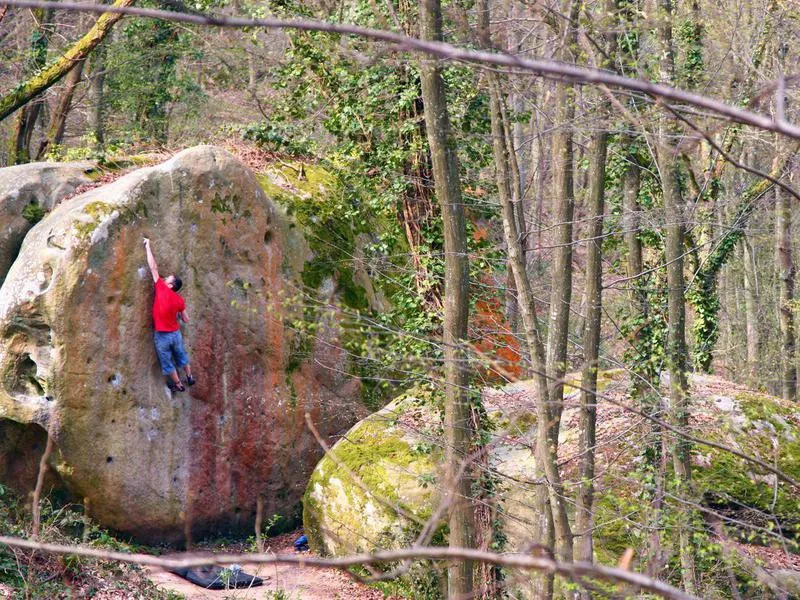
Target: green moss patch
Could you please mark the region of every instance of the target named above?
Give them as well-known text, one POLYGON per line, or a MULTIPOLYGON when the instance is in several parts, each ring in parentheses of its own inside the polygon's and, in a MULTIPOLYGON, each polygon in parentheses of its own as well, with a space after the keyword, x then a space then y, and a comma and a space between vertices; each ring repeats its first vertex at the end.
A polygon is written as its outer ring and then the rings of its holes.
POLYGON ((94 201, 86 204, 82 209, 84 214, 90 217, 89 221, 78 220, 73 225, 73 229, 77 237, 83 240, 88 239, 107 216, 114 212, 116 208, 102 201, 94 201))
MULTIPOLYGON (((399 470, 406 468, 413 463, 424 459, 421 454, 414 451, 408 442, 387 431, 387 425, 374 418, 361 424, 358 429, 349 433, 345 443, 337 445, 333 455, 342 467, 329 458, 330 464, 324 469, 325 475, 318 482, 325 485, 332 476, 347 482, 352 479, 348 471, 355 473, 361 483, 374 494, 392 503, 401 503, 396 488, 399 470)), ((414 507, 403 507, 409 510, 414 511, 414 507)))
MULTIPOLYGON (((727 452, 712 450, 710 454, 710 465, 695 470, 695 480, 706 501, 713 506, 738 513, 748 521, 768 529, 781 527, 783 535, 800 543, 800 503, 796 492, 771 472, 749 461, 727 452)), ((795 405, 774 397, 753 392, 740 392, 734 397, 745 420, 728 433, 735 441, 734 445, 747 455, 755 456, 795 479, 800 479, 800 410, 795 405)), ((718 439, 724 443, 728 440, 718 439)))
POLYGON ((304 499, 304 527, 313 547, 323 552, 360 551, 398 547, 411 542, 421 529, 417 521, 401 516, 408 512, 423 521, 431 515, 435 490, 436 466, 441 459, 441 453, 422 442, 422 438, 412 433, 409 437, 397 421, 410 405, 408 397, 402 399, 363 421, 349 431, 317 466, 309 482, 304 499), (337 529, 346 540, 339 540, 337 529))
POLYGON ((36 224, 44 217, 45 213, 44 209, 37 200, 33 200, 25 206, 22 212, 22 216, 32 225, 36 224))
POLYGON ((319 165, 297 163, 298 165, 273 165, 269 171, 259 174, 257 180, 266 194, 284 207, 290 217, 302 227, 313 256, 306 263, 301 277, 304 285, 310 289, 318 289, 327 278, 335 281, 343 304, 351 309, 364 310, 369 308, 367 293, 355 280, 352 263, 355 252, 355 240, 363 224, 354 223, 349 210, 344 204, 341 187, 335 177, 319 165), (284 187, 279 186, 275 181, 284 181, 284 187))

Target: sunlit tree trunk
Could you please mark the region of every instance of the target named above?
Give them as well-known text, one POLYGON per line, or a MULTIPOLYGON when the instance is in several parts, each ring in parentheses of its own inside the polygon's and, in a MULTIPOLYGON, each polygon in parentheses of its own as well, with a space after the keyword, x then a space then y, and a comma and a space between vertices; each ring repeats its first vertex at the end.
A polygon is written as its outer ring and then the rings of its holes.
MULTIPOLYGON (((536 438, 536 478, 545 481, 550 485, 538 486, 535 507, 539 517, 537 542, 547 547, 552 547, 554 540, 553 535, 556 528, 568 524, 555 447, 550 442, 549 432, 546 424, 551 417, 548 380, 546 374, 545 348, 536 314, 533 292, 527 275, 509 179, 509 171, 505 131, 502 122, 502 98, 495 78, 490 75, 490 110, 494 153, 499 194, 503 213, 503 227, 509 263, 516 286, 520 313, 534 376, 537 419, 536 438)), ((553 576, 545 576, 536 580, 538 598, 552 597, 553 587, 553 576)))
POLYGON ((105 141, 105 91, 106 57, 106 44, 101 44, 92 54, 89 60, 89 69, 90 105, 87 115, 88 126, 93 138, 95 150, 99 151, 103 148, 105 141))
POLYGON ((586 324, 583 338, 584 356, 581 385, 581 425, 580 430, 581 482, 577 498, 575 530, 576 536, 580 536, 574 550, 576 560, 591 562, 593 558, 592 529, 593 482, 595 469, 596 408, 597 373, 599 362, 601 315, 602 271, 601 253, 603 226, 605 175, 605 165, 608 135, 604 130, 593 135, 590 145, 590 185, 587 218, 589 225, 587 232, 586 315, 586 324))
MULTIPOLYGON (((552 280, 547 345, 547 364, 551 390, 552 420, 550 424, 556 444, 562 409, 563 393, 563 379, 566 369, 570 308, 572 296, 572 258, 574 201, 574 151, 572 127, 575 116, 575 86, 568 83, 557 83, 554 101, 555 109, 555 129, 552 152, 553 159, 552 200, 551 215, 554 233, 551 243, 553 247, 552 280)), ((561 46, 560 59, 565 60, 570 59, 577 45, 577 24, 580 2, 570 0, 568 12, 569 17, 564 26, 565 34, 559 42, 561 46)))
MULTIPOLYGON (((500 85, 500 79, 495 73, 487 73, 490 98, 490 112, 492 141, 498 191, 503 213, 503 228, 507 246, 510 277, 513 283, 528 353, 531 361, 536 389, 535 399, 538 422, 543 425, 551 419, 548 400, 549 388, 546 375, 545 350, 535 308, 533 294, 526 270, 523 243, 526 222, 519 217, 520 192, 511 163, 515 162, 512 134, 506 114, 505 103, 500 85)), ((537 543, 550 549, 554 544, 554 532, 552 510, 564 510, 564 520, 566 515, 564 504, 551 505, 551 485, 537 485, 535 501, 537 543)), ((553 453, 555 449, 549 444, 547 427, 539 425, 536 429, 535 468, 534 476, 537 480, 551 483, 559 481, 557 458, 553 453)), ((480 42, 483 47, 491 47, 489 28, 489 5, 487 0, 481 0, 478 4, 480 42)), ((555 579, 551 573, 533 577, 537 598, 552 598, 555 579)))
MULTIPOLYGON (((558 438, 563 402, 563 386, 567 365, 567 352, 570 310, 572 295, 572 256, 574 203, 574 188, 573 167, 574 153, 572 129, 575 112, 575 87, 568 83, 557 83, 554 101, 556 107, 555 128, 552 144, 552 202, 551 217, 554 223, 554 233, 551 242, 554 247, 551 268, 552 278, 546 350, 546 369, 549 391, 547 395, 548 410, 542 414, 549 415, 546 422, 539 421, 539 428, 545 430, 548 448, 543 453, 549 460, 557 458, 558 438)), ((550 485, 550 499, 557 555, 563 560, 572 560, 573 552, 572 533, 565 508, 561 479, 556 465, 545 464, 550 485)), ((565 61, 571 58, 577 46, 577 26, 580 1, 570 0, 561 38, 560 58, 565 61)))
POLYGON ((792 231, 792 215, 790 201, 786 192, 777 186, 775 190, 776 240, 777 267, 779 278, 779 309, 781 336, 781 392, 784 399, 795 400, 797 395, 797 374, 795 350, 796 343, 795 338, 794 307, 795 268, 793 263, 791 229, 792 231))
MULTIPOLYGON (((471 443, 471 425, 468 392, 468 372, 464 347, 467 334, 469 273, 468 269, 465 214, 461 196, 460 181, 455 149, 451 133, 444 84, 439 67, 435 60, 421 60, 421 79, 426 127, 432 162, 436 194, 441 206, 444 236, 445 270, 444 331, 445 393, 445 454, 446 484, 451 487, 452 499, 449 514, 449 543, 451 547, 471 547, 473 543, 473 512, 470 500, 471 492, 471 480, 468 469, 462 469, 462 463, 468 455, 471 443)), ((464 560, 451 563, 448 569, 448 598, 469 598, 473 587, 472 562, 464 560)), ((442 36, 441 8, 438 0, 420 0, 420 38, 428 40, 440 40, 442 36)))
MULTIPOLYGON (((588 226, 586 231, 587 249, 586 283, 585 287, 586 307, 585 326, 583 334, 584 361, 581 380, 579 452, 580 460, 580 483, 576 497, 575 522, 576 543, 574 550, 574 560, 593 562, 593 511, 596 443, 597 397, 597 378, 598 374, 601 328, 602 292, 602 252, 608 131, 604 127, 608 115, 601 115, 600 130, 592 134, 587 152, 589 165, 588 176, 589 189, 586 216, 588 226)), ((609 67, 616 53, 616 38, 611 20, 618 11, 617 0, 606 0, 603 7, 604 16, 600 21, 604 30, 605 58, 598 66, 609 67)), ((587 590, 581 594, 585 599, 590 597, 587 590)))
MULTIPOLYGON (((668 294, 667 298, 668 326, 666 356, 670 379, 670 403, 671 419, 680 432, 688 428, 689 416, 688 409, 687 348, 685 336, 685 297, 684 252, 685 217, 680 180, 678 153, 676 146, 670 141, 676 134, 666 119, 662 117, 659 134, 658 163, 661 178, 665 219, 665 254, 668 294)), ((688 510, 681 507, 678 526, 682 583, 688 594, 695 595, 697 591, 694 554, 688 510)), ((662 82, 673 83, 675 70, 672 34, 673 5, 671 0, 660 0, 661 15, 659 27, 661 54, 660 68, 662 82)), ((691 468, 688 443, 677 433, 673 439, 673 466, 680 492, 686 495, 691 485, 691 468)))
MULTIPOLYGON (((753 249, 747 237, 743 237, 741 247, 741 254, 743 269, 743 281, 744 311, 736 311, 745 318, 745 336, 746 358, 749 381, 754 384, 758 378, 758 372, 760 341, 760 333, 758 323, 758 286, 754 262, 753 249)), ((742 302, 736 302, 738 306, 742 302)))

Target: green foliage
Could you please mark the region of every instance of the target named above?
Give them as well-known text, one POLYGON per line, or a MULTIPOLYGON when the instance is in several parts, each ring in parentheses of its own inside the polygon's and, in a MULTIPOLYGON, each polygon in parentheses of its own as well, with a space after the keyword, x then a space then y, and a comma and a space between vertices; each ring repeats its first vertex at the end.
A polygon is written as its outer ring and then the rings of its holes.
POLYGON ((81 137, 80 143, 76 146, 67 146, 59 144, 53 144, 49 145, 45 156, 47 161, 62 162, 97 159, 102 159, 103 155, 98 151, 96 139, 92 133, 81 137))
POLYGON ((721 306, 716 288, 716 272, 703 269, 698 275, 694 286, 686 292, 686 299, 694 310, 695 318, 691 328, 695 343, 693 350, 693 360, 696 368, 703 372, 710 372, 713 351, 719 336, 718 314, 721 306))
MULTIPOLYGON (((108 112, 123 120, 117 134, 127 137, 129 141, 145 140, 151 143, 166 144, 171 112, 175 104, 180 102, 190 110, 197 110, 204 100, 204 94, 192 76, 180 69, 180 60, 194 52, 191 42, 191 33, 167 21, 134 19, 124 21, 114 42, 109 45, 106 66, 108 74, 106 78, 108 112)), ((146 2, 142 6, 161 7, 158 3, 146 2)))
POLYGON ((37 200, 33 200, 25 206, 22 212, 22 216, 32 225, 37 223, 44 217, 45 213, 43 208, 37 200))
MULTIPOLYGON (((23 550, 12 551, 8 546, 0 545, 0 583, 10 586, 17 595, 13 597, 52 598, 93 597, 97 594, 108 593, 115 596, 145 600, 179 600, 183 595, 161 591, 146 576, 139 566, 116 563, 108 563, 83 557, 50 555, 23 550)), ((82 544, 97 548, 127 552, 141 552, 142 548, 121 542, 86 518, 81 506, 59 504, 54 498, 46 497, 41 500, 40 541, 65 545, 82 544)), ((0 483, 0 521, 3 525, 3 535, 29 538, 31 531, 31 516, 29 507, 18 497, 0 483)))
MULTIPOLYGON (((645 256, 649 254, 654 258, 643 266, 645 273, 626 284, 631 288, 629 295, 634 301, 623 306, 620 311, 620 331, 628 341, 623 356, 625 362, 633 372, 634 396, 646 404, 648 400, 640 397, 639 390, 658 385, 659 375, 664 367, 665 356, 667 293, 664 275, 657 267, 663 264, 663 241, 660 231, 642 226, 637 235, 645 256)), ((623 179, 631 161, 640 166, 640 182, 637 204, 643 210, 653 209, 661 202, 661 189, 648 148, 641 139, 632 139, 623 135, 613 135, 609 143, 609 158, 606 171, 607 196, 611 214, 606 220, 606 226, 611 232, 623 228, 623 179)), ((604 243, 604 249, 608 256, 615 250, 621 253, 612 267, 622 275, 627 274, 624 264, 626 249, 621 236, 609 235, 604 243)))
POLYGON ((667 316, 666 285, 662 278, 654 274, 650 276, 643 276, 633 283, 634 295, 638 300, 636 305, 625 315, 621 325, 621 332, 630 342, 627 346, 623 356, 626 363, 640 380, 634 380, 634 384, 640 387, 658 384, 659 376, 664 367, 665 356, 665 343, 667 332, 667 316))
POLYGON ((721 307, 717 289, 717 279, 722 268, 731 259, 738 244, 744 236, 749 218, 756 206, 755 199, 767 188, 765 179, 750 186, 745 192, 737 208, 736 216, 733 222, 734 226, 727 231, 716 244, 704 261, 694 280, 694 285, 687 290, 686 299, 695 312, 695 321, 692 327, 692 332, 695 342, 693 350, 693 360, 696 368, 704 372, 710 371, 713 350, 719 335, 718 316, 721 307))
POLYGON ((679 80, 689 89, 696 89, 702 82, 705 75, 705 64, 703 56, 704 29, 702 24, 697 22, 697 14, 691 19, 684 20, 678 27, 677 36, 683 59, 680 67, 679 80))
MULTIPOLYGON (((312 152, 323 157, 319 163, 336 181, 321 194, 313 192, 313 201, 303 194, 279 198, 306 233, 313 256, 304 269, 303 282, 309 291, 334 280, 350 318, 345 326, 347 350, 359 358, 357 370, 369 402, 376 406, 401 378, 406 386, 429 376, 429 361, 440 356, 441 308, 443 270, 441 219, 433 192, 418 68, 413 60, 363 62, 359 53, 375 53, 375 43, 315 32, 292 32, 285 63, 271 73, 279 94, 271 101, 269 122, 252 124, 243 134, 268 150, 290 156, 306 156, 312 152), (375 288, 374 292, 359 284, 365 274, 375 288)), ((454 130, 462 133, 457 146, 465 189, 473 189, 482 169, 490 163, 491 149, 484 136, 489 131, 487 101, 471 70, 460 67, 445 70, 454 130)), ((391 17, 385 6, 361 0, 344 6, 342 19, 365 26, 380 26, 391 17)), ((280 16, 313 17, 310 5, 290 0, 271 6, 280 16)), ((472 248, 480 258, 474 272, 487 271, 488 242, 474 242, 472 248)), ((497 207, 477 204, 468 194, 464 197, 477 216, 493 214, 497 207)), ((415 8, 411 4, 401 8, 399 18, 413 24, 415 8)), ((305 188, 290 168, 282 172, 295 187, 305 188)))
POLYGON ((257 123, 246 127, 243 133, 243 138, 254 142, 265 149, 292 156, 309 156, 313 154, 314 144, 304 133, 301 128, 291 123, 257 123))

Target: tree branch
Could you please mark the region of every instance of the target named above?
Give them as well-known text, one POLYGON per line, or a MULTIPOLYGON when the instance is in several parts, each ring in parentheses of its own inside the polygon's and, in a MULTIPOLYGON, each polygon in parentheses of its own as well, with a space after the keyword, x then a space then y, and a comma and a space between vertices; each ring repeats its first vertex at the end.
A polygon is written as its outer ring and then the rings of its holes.
MULTIPOLYGON (((1 5, 19 7, 42 8, 145 17, 212 26, 233 28, 254 27, 324 32, 347 35, 354 35, 395 45, 400 50, 419 52, 443 59, 510 67, 547 77, 583 84, 602 84, 635 91, 654 97, 704 108, 732 121, 778 133, 800 140, 800 127, 786 122, 778 122, 768 116, 756 113, 704 96, 665 85, 625 77, 599 69, 588 68, 549 60, 529 59, 506 54, 464 49, 443 42, 425 41, 392 32, 361 27, 354 25, 313 20, 288 20, 272 18, 257 19, 211 15, 205 16, 125 6, 133 0, 119 0, 112 6, 83 4, 71 2, 54 3, 44 0, 7 0, 1 5)), ((8 115, 2 109, 4 99, 0 99, 0 120, 8 115)))
MULTIPOLYGON (((92 28, 79 40, 54 62, 32 77, 17 86, 0 98, 0 122, 5 118, 56 83, 70 71, 77 63, 85 59, 94 48, 101 43, 114 24, 122 18, 123 14, 113 9, 124 9, 134 2, 134 0, 117 0, 113 6, 95 6, 101 14, 92 28)), ((43 2, 41 7, 50 10, 55 7, 56 2, 43 2)), ((3 8, 3 13, 10 4, 6 4, 3 8)))
POLYGON ((552 558, 513 553, 499 553, 461 548, 435 547, 422 547, 353 555, 337 558, 256 553, 250 554, 185 554, 178 557, 164 558, 138 553, 127 553, 93 548, 43 543, 7 536, 0 536, 0 544, 15 548, 21 548, 54 554, 81 556, 105 560, 160 567, 170 570, 190 568, 212 565, 227 565, 244 563, 269 564, 288 564, 326 568, 346 569, 355 566, 376 565, 406 560, 467 560, 494 564, 505 567, 540 571, 558 574, 573 580, 578 580, 583 577, 597 578, 607 581, 626 584, 671 600, 698 600, 668 584, 628 570, 581 562, 561 562, 552 558))

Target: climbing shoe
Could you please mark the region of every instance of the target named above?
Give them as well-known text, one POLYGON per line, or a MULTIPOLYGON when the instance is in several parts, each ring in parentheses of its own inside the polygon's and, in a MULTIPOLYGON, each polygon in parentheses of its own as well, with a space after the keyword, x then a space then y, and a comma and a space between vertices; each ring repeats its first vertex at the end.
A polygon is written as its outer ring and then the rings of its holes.
POLYGON ((169 389, 172 393, 180 392, 184 392, 186 388, 184 387, 182 383, 177 383, 171 380, 167 380, 167 385, 169 389))
POLYGON ((189 386, 193 386, 196 382, 195 378, 192 376, 188 376, 186 380, 186 384, 189 386))

